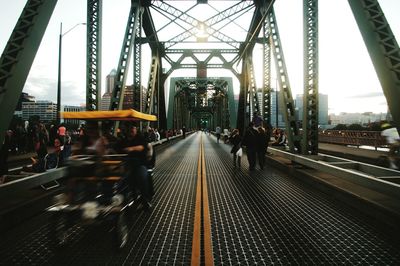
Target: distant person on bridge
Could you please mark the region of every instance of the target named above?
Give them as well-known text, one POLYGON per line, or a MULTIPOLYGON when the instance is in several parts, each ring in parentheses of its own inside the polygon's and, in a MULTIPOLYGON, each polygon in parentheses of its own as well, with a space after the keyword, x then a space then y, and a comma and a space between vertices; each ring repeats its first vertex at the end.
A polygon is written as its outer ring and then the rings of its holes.
POLYGON ((58 136, 62 143, 63 144, 64 144, 66 135, 66 126, 65 128, 64 124, 61 124, 58 129, 57 134, 58 132, 58 136))
POLYGON ((262 126, 263 120, 259 115, 258 112, 254 112, 253 115, 253 117, 252 122, 253 122, 255 127, 258 128, 258 127, 262 126))
POLYGON ((265 158, 270 137, 266 130, 262 127, 260 127, 262 126, 258 127, 258 132, 257 139, 258 137, 257 144, 258 142, 257 148, 257 152, 258 162, 261 170, 264 169, 265 159, 265 158))
POLYGON ((382 125, 383 131, 382 129, 381 135, 385 137, 389 146, 388 158, 390 164, 390 168, 398 170, 399 168, 399 163, 400 157, 399 153, 400 147, 400 139, 399 134, 396 127, 391 127, 391 125, 386 123, 382 125))
POLYGON ((186 138, 186 129, 185 125, 183 125, 182 130, 182 134, 183 138, 186 138))
POLYGON ((221 131, 222 131, 220 126, 217 126, 216 129, 215 133, 216 132, 217 142, 218 144, 221 136, 221 131))
POLYGON ((247 128, 243 138, 242 145, 246 146, 247 156, 249 164, 249 170, 254 172, 255 168, 257 155, 257 150, 258 142, 257 144, 258 138, 258 133, 259 135, 257 128, 254 127, 254 123, 250 121, 248 129, 247 128))
POLYGON ((239 149, 243 149, 241 147, 242 138, 239 133, 239 131, 238 129, 234 129, 232 132, 231 136, 229 137, 229 141, 233 146, 231 150, 231 152, 233 155, 233 166, 236 167, 236 162, 239 167, 241 167, 241 159, 242 155, 238 154, 239 149))

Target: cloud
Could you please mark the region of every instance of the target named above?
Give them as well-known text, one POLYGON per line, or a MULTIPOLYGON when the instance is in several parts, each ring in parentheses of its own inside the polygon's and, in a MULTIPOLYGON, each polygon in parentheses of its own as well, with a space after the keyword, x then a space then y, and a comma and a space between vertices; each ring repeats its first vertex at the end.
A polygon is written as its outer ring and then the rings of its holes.
MULTIPOLYGON (((47 100, 56 103, 57 99, 57 82, 56 80, 43 77, 30 77, 27 81, 24 88, 24 92, 28 93, 33 96, 35 96, 36 100, 47 100)), ((61 89, 61 105, 73 105, 77 106, 85 102, 86 100, 85 98, 86 88, 81 86, 80 82, 68 81, 63 81, 61 89)))
POLYGON ((371 92, 367 93, 359 94, 355 95, 351 95, 345 98, 351 99, 353 99, 357 98, 355 99, 365 98, 382 97, 384 96, 383 92, 371 92))
POLYGON ((45 77, 29 77, 26 83, 24 88, 24 92, 26 92, 33 96, 38 100, 44 100, 55 101, 57 97, 56 98, 57 83, 54 79, 50 79, 45 77))

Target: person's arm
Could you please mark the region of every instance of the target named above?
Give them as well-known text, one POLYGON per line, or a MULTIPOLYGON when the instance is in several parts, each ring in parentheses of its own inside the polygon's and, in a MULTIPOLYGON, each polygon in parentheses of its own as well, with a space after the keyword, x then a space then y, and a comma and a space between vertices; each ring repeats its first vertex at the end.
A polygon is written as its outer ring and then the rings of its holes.
POLYGON ((129 152, 139 152, 144 151, 145 147, 142 145, 137 145, 135 146, 126 147, 124 150, 124 151, 129 152))

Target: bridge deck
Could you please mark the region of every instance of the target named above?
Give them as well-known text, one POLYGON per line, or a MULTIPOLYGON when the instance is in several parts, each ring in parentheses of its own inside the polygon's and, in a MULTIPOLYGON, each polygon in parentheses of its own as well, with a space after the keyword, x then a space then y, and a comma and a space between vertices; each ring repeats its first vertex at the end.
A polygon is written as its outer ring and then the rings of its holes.
MULTIPOLYGON (((112 237, 107 228, 102 226, 88 227, 74 226, 69 233, 68 244, 60 249, 51 245, 48 236, 48 216, 44 214, 31 219, 2 235, 0 246, 0 264, 28 265, 39 264, 85 264, 90 265, 109 264, 113 265, 130 264, 185 264, 190 264, 192 256, 193 233, 195 217, 199 151, 200 143, 203 143, 211 227, 212 258, 215 265, 228 264, 350 264, 371 264, 400 265, 399 245, 385 229, 382 225, 377 224, 360 212, 278 171, 270 168, 249 172, 247 161, 243 157, 241 169, 233 168, 229 145, 215 143, 215 138, 198 132, 173 145, 167 146, 158 152, 157 167, 154 178, 156 191, 151 212, 131 211, 129 220, 130 232, 127 246, 116 252, 112 247, 112 237)), ((201 257, 202 262, 207 255, 202 248, 201 257)), ((201 234, 203 244, 207 230, 201 234)))

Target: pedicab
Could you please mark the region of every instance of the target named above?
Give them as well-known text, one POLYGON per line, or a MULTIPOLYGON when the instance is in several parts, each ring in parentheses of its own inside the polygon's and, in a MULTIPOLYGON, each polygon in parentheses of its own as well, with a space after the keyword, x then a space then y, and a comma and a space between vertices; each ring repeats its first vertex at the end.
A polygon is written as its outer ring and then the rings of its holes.
MULTIPOLYGON (((51 239, 58 245, 62 245, 66 243, 72 227, 78 224, 83 226, 106 221, 111 223, 113 235, 116 247, 120 248, 124 247, 127 242, 128 237, 127 212, 129 208, 140 197, 130 195, 131 192, 127 185, 122 178, 125 172, 124 163, 124 158, 127 154, 114 154, 105 156, 91 155, 85 155, 75 156, 70 159, 66 167, 68 174, 66 181, 65 190, 60 194, 54 197, 54 204, 46 210, 51 214, 50 229, 49 231, 51 239)), ((130 109, 131 110, 108 111, 61 112, 63 119, 76 119, 90 121, 157 121, 156 116, 146 114, 130 109)), ((148 173, 152 173, 152 168, 148 173)))

